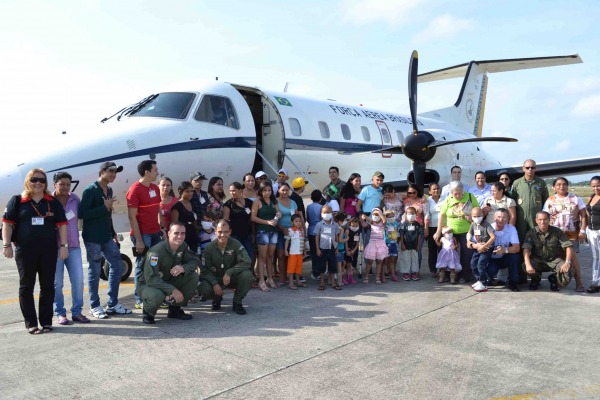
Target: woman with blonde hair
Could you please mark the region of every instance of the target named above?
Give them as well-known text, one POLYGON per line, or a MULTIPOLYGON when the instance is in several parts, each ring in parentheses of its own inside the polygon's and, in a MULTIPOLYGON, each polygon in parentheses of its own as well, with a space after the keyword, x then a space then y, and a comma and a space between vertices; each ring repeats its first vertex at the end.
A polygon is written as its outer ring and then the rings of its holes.
POLYGON ((54 291, 54 283, 57 256, 63 260, 68 257, 67 222, 63 206, 59 201, 50 195, 46 173, 42 169, 34 168, 26 175, 23 194, 13 196, 8 203, 2 220, 3 224, 3 255, 8 258, 15 257, 20 278, 19 301, 26 327, 30 334, 38 334, 52 331, 52 326, 54 291), (38 274, 40 287, 39 306, 39 320, 43 329, 39 330, 33 292, 38 274), (14 254, 12 242, 16 245, 14 254))

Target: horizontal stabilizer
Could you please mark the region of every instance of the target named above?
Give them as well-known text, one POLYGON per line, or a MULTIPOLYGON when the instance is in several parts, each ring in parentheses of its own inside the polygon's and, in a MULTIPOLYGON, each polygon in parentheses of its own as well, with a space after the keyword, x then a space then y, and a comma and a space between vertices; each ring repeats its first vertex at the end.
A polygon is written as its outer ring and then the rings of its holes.
MULTIPOLYGON (((543 163, 536 163, 536 176, 544 178, 589 173, 596 173, 600 174, 600 157, 593 157, 589 158, 577 159, 543 163)), ((486 179, 487 182, 496 182, 501 173, 508 173, 513 180, 523 175, 522 165, 506 167, 485 171, 486 179)))

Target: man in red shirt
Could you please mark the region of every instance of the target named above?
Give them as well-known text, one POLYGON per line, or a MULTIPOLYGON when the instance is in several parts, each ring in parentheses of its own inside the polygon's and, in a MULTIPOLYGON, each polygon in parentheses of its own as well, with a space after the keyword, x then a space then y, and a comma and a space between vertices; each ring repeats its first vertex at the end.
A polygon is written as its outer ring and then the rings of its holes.
POLYGON ((157 162, 153 160, 144 160, 138 165, 137 170, 141 177, 139 180, 130 187, 126 196, 127 200, 128 214, 129 220, 131 227, 130 235, 137 254, 134 279, 135 285, 135 307, 139 309, 142 307, 142 301, 139 295, 137 285, 142 272, 145 256, 145 250, 157 244, 162 240, 164 223, 160 209, 160 204, 161 200, 158 187, 154 182, 158 176, 157 162))

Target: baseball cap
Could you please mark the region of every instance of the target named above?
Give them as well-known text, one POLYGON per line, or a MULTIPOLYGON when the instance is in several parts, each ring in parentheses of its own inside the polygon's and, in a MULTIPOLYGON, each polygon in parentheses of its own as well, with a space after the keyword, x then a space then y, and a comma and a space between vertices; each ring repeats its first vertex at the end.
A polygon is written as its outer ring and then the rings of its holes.
POLYGON ((268 175, 263 171, 258 171, 255 175, 255 179, 257 179, 263 176, 264 176, 268 175))
POLYGON ((115 172, 120 172, 123 170, 123 166, 117 166, 115 163, 110 161, 107 161, 100 164, 100 169, 98 170, 103 171, 108 169, 115 170, 117 171, 115 172))
POLYGON ((190 176, 190 180, 192 181, 200 179, 205 180, 206 180, 206 176, 204 175, 200 172, 196 171, 197 172, 193 172, 190 176))
POLYGON ((303 179, 305 178, 300 177, 296 177, 292 182, 292 187, 295 189, 300 188, 309 183, 303 179))
POLYGON ((282 168, 278 171, 278 175, 282 175, 282 174, 286 176, 287 177, 289 176, 287 170, 282 168))
POLYGON ((380 178, 384 179, 384 175, 383 173, 379 171, 375 171, 373 175, 373 177, 382 177, 380 178))

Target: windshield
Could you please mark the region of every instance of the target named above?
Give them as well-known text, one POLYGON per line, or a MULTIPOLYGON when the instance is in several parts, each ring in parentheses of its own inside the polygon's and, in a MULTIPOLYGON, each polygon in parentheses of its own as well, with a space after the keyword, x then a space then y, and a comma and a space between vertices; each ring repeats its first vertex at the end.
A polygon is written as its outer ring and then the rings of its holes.
POLYGON ((168 118, 185 119, 196 95, 192 93, 166 92, 168 93, 161 93, 145 104, 141 108, 130 115, 132 117, 157 117, 168 118))

